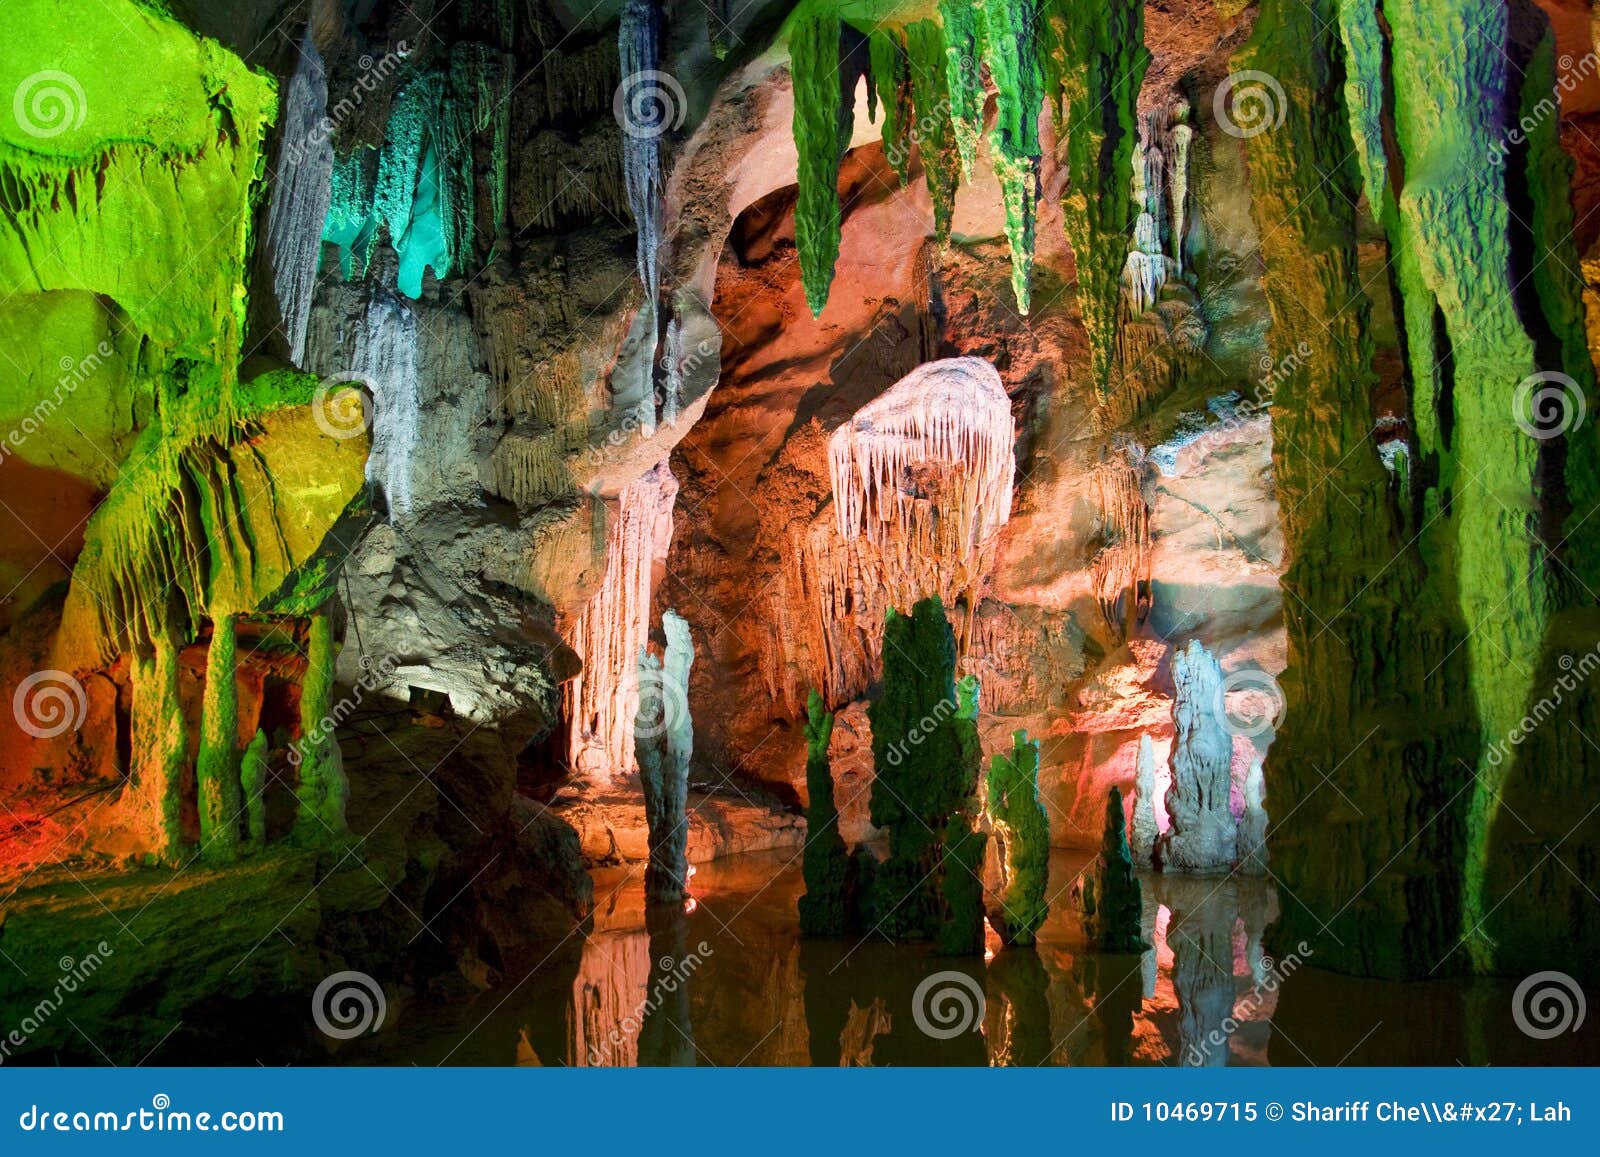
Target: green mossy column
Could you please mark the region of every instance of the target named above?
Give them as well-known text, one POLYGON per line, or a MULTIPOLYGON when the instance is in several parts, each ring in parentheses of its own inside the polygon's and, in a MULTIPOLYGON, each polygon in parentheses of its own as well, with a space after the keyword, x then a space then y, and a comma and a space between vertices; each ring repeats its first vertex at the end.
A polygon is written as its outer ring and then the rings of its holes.
POLYGON ((1135 875, 1126 832, 1126 824, 1120 788, 1113 786, 1108 794, 1101 851, 1097 860, 1091 912, 1093 938, 1101 951, 1121 953, 1141 952, 1149 947, 1142 935, 1142 889, 1135 875))
POLYGON ((307 667, 302 683, 299 710, 299 767, 298 812, 295 829, 297 839, 312 845, 327 844, 348 832, 345 813, 348 789, 331 720, 336 655, 331 618, 326 612, 317 612, 309 617, 307 667))
POLYGON ((266 812, 265 793, 268 776, 268 743, 264 731, 258 730, 242 756, 240 767, 240 776, 246 819, 247 842, 254 849, 266 845, 266 812))
POLYGON ((1271 934, 1279 944, 1310 943, 1325 966, 1376 975, 1426 974, 1458 936, 1466 783, 1476 729, 1460 662, 1447 662, 1461 644, 1447 583, 1429 591, 1427 568, 1406 527, 1408 500, 1387 474, 1372 444, 1370 303, 1362 288, 1357 249, 1358 160, 1382 162, 1382 154, 1351 149, 1333 0, 1264 0, 1251 40, 1234 61, 1234 69, 1267 71, 1283 86, 1282 123, 1246 141, 1253 211, 1263 240, 1264 287, 1274 320, 1269 339, 1278 383, 1272 400, 1273 464, 1289 564, 1282 579, 1289 664, 1280 681, 1288 708, 1265 766, 1275 807, 1269 842, 1274 869, 1283 882, 1284 914, 1271 934), (1337 791, 1326 777, 1337 766, 1337 791))
POLYGON ((990 920, 1003 942, 1009 945, 1031 945, 1049 910, 1046 898, 1049 851, 1049 821, 1036 789, 1041 746, 1021 729, 1013 733, 1012 752, 994 755, 987 780, 987 810, 999 845, 1003 882, 999 898, 1000 907, 990 920))
POLYGON ((807 890, 798 902, 802 936, 843 937, 850 925, 848 878, 850 860, 839 827, 828 749, 835 717, 826 710, 820 694, 813 689, 808 700, 808 720, 806 725, 808 806, 806 841, 803 853, 803 873, 807 890))
POLYGON ((202 851, 207 857, 224 860, 232 856, 238 846, 243 803, 238 742, 238 699, 236 677, 237 632, 234 616, 220 613, 216 618, 208 651, 200 737, 196 769, 202 851))

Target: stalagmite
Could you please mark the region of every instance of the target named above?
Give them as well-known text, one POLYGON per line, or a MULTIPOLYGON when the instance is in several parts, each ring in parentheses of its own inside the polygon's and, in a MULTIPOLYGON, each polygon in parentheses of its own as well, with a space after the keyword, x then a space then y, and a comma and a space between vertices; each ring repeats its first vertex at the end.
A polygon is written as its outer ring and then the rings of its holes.
POLYGON ((1029 739, 1026 730, 1014 731, 1012 752, 995 754, 987 777, 986 808, 997 841, 1002 878, 999 910, 991 913, 990 921, 1005 944, 1031 945, 1048 912, 1047 882, 1049 851, 1049 820, 1038 794, 1039 741, 1029 739))
POLYGON ((267 758, 268 744, 264 730, 258 729, 243 755, 240 767, 240 777, 246 820, 245 829, 249 846, 259 848, 266 843, 266 809, 265 792, 269 769, 267 758))
POLYGON ((266 245, 290 360, 296 367, 304 367, 306 330, 321 252, 323 228, 328 214, 334 157, 327 117, 327 80, 309 23, 300 42, 298 62, 283 99, 282 140, 267 224, 266 245))
POLYGON ((1148 734, 1141 734, 1136 767, 1136 797, 1130 834, 1130 845, 1134 862, 1140 868, 1151 868, 1154 864, 1154 855, 1159 835, 1158 822, 1154 807, 1156 792, 1156 767, 1153 746, 1148 734))
POLYGON ((238 698, 236 679, 237 634, 234 616, 221 614, 214 621, 211 641, 208 649, 196 775, 202 852, 223 860, 238 846, 243 799, 237 734, 238 698))
POLYGON ((665 461, 622 490, 605 533, 606 567, 602 586, 577 617, 565 636, 584 664, 582 672, 565 685, 564 705, 570 728, 570 760, 575 773, 593 783, 606 783, 627 775, 634 767, 633 723, 638 711, 637 657, 647 642, 651 613, 652 572, 657 561, 665 557, 672 535, 672 512, 679 487, 665 461))
POLYGON ((830 443, 830 469, 840 534, 848 540, 863 534, 875 544, 894 538, 914 546, 939 540, 944 521, 954 521, 954 539, 961 561, 967 561, 993 532, 1009 521, 1014 473, 1013 427, 1009 399, 993 366, 979 358, 956 358, 922 365, 862 410, 834 434, 830 443), (954 509, 938 510, 921 501, 911 475, 928 466, 941 468, 954 481, 954 509))
POLYGON ((1084 880, 1083 903, 1087 932, 1101 951, 1121 953, 1143 952, 1148 946, 1142 934, 1143 901, 1141 885, 1134 873, 1120 788, 1113 786, 1108 793, 1101 849, 1094 872, 1084 880))
POLYGON ((840 833, 828 749, 834 726, 834 716, 826 710, 822 697, 813 689, 808 702, 808 717, 804 729, 807 745, 807 827, 803 855, 803 872, 806 888, 798 903, 802 936, 835 937, 844 935, 850 925, 849 860, 845 843, 840 833))
POLYGON ((183 710, 179 689, 178 650, 170 638, 158 637, 151 652, 133 654, 130 666, 132 697, 130 728, 131 768, 123 803, 130 809, 129 827, 142 835, 155 855, 170 858, 182 843, 181 808, 181 785, 187 751, 183 710))
POLYGON ((662 619, 668 638, 664 661, 647 652, 641 652, 639 666, 639 703, 634 735, 648 829, 649 859, 645 875, 646 898, 658 902, 678 902, 687 896, 688 860, 687 786, 692 746, 692 719, 688 707, 688 675, 694 656, 686 622, 669 610, 662 619))
POLYGON ((345 809, 349 793, 340 751, 334 732, 333 705, 335 654, 331 616, 324 610, 311 615, 308 632, 307 664, 301 687, 299 710, 299 731, 292 757, 299 769, 298 805, 295 829, 297 838, 308 845, 324 845, 346 833, 345 809))
POLYGON ((1158 847, 1164 868, 1169 871, 1203 873, 1228 871, 1237 847, 1236 825, 1230 809, 1232 738, 1223 711, 1222 675, 1219 664, 1198 639, 1191 639, 1186 649, 1176 652, 1171 665, 1176 692, 1172 710, 1176 734, 1172 754, 1172 782, 1165 798, 1171 826, 1158 847))
POLYGON ((1258 758, 1252 762, 1244 784, 1244 812, 1239 821, 1238 836, 1238 859, 1240 870, 1252 874, 1266 874, 1268 855, 1266 840, 1268 817, 1263 803, 1265 790, 1263 764, 1258 758))

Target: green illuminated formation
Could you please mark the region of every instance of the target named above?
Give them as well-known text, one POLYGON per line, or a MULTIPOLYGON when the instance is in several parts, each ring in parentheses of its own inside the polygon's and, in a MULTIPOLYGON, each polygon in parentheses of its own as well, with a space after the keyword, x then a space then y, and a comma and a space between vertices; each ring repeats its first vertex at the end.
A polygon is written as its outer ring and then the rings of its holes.
POLYGON ((238 847, 243 808, 243 790, 241 782, 241 753, 238 746, 238 698, 236 678, 237 640, 235 617, 225 614, 215 620, 208 650, 199 746, 196 767, 202 851, 213 858, 225 859, 238 847))
POLYGON ((942 29, 931 21, 918 21, 906 29, 913 98, 913 136, 916 140, 933 209, 936 239, 941 246, 948 244, 955 197, 960 180, 960 160, 950 113, 951 106, 944 57, 944 42, 942 29))
POLYGON ((1035 0, 1014 0, 1008 3, 992 2, 980 9, 984 57, 998 92, 998 119, 991 137, 991 157, 1003 192, 1007 234, 1012 262, 1012 284, 1019 311, 1028 314, 1034 248, 1040 157, 1038 118, 1043 101, 1042 74, 1035 34, 1035 0))
MULTIPOLYGON (((892 610, 886 615, 882 695, 867 708, 871 724, 875 775, 869 806, 872 824, 889 830, 889 858, 877 869, 865 921, 892 939, 936 939, 946 951, 972 951, 973 912, 981 925, 981 882, 975 900, 962 875, 982 860, 982 838, 971 830, 981 754, 976 740, 976 682, 965 680, 957 693, 955 640, 941 601, 935 597, 918 602, 909 617, 892 610)), ((981 927, 976 942, 981 952, 981 927)))
POLYGON ((798 20, 790 32, 791 69, 794 91, 794 137, 799 159, 799 178, 795 217, 795 231, 807 301, 814 316, 821 315, 833 277, 841 236, 841 208, 837 187, 839 168, 853 129, 853 112, 849 97, 842 95, 839 49, 842 26, 836 14, 825 12, 798 20))
POLYGON ((996 836, 1003 878, 998 911, 991 922, 1005 944, 1031 944, 1049 909, 1046 897, 1050 835, 1048 817, 1038 795, 1039 742, 1029 739, 1024 729, 1013 733, 1013 747, 1010 753, 997 753, 992 760, 987 779, 987 811, 996 836))
POLYGON ((980 39, 980 10, 972 4, 957 0, 940 0, 939 9, 942 22, 946 64, 947 90, 963 178, 971 182, 977 157, 978 142, 983 130, 985 92, 981 80, 980 65, 983 55, 980 39))
POLYGON ((469 269, 481 239, 491 242, 505 215, 508 195, 510 63, 504 55, 477 42, 453 45, 447 67, 420 74, 405 84, 394 99, 381 148, 375 151, 360 145, 336 156, 324 240, 337 246, 344 276, 363 276, 378 240, 386 238, 398 256, 397 286, 408 297, 419 298, 427 269, 440 278, 469 269), (478 222, 476 215, 480 163, 473 148, 477 141, 484 144, 491 222, 478 222))
POLYGON ((869 38, 871 94, 884 107, 881 140, 885 155, 903 186, 908 182, 912 132, 915 121, 915 101, 910 61, 905 34, 893 29, 873 30, 869 38))
POLYGON ((240 766, 240 779, 246 818, 245 830, 250 848, 260 848, 266 844, 266 816, 265 793, 269 770, 267 757, 268 745, 265 733, 259 729, 242 755, 240 766))
POLYGON ((1137 0, 1040 0, 1038 24, 1045 93, 1052 106, 1057 140, 1065 145, 1068 183, 1061 203, 1068 240, 1074 252, 1079 304, 1088 334, 1095 380, 1103 393, 1109 390, 1121 296, 1121 276, 1136 214, 1131 194, 1132 158, 1137 139, 1137 100, 1150 55, 1144 47, 1143 4, 1137 0))
POLYGON ((330 615, 324 612, 311 615, 307 640, 307 664, 301 687, 299 709, 299 736, 295 750, 298 756, 299 786, 297 793, 296 839, 310 845, 323 845, 347 832, 345 810, 349 792, 334 731, 333 702, 335 649, 330 615))
MULTIPOLYGON (((168 354, 235 366, 244 316, 244 279, 254 182, 260 174, 262 140, 276 112, 275 85, 212 41, 198 39, 176 22, 130 0, 110 0, 91 18, 54 0, 16 0, 6 6, 7 34, 0 42, 0 150, 0 299, 67 289, 97 294, 114 302, 132 328, 168 354), (49 59, 52 71, 39 73, 39 60, 49 59)), ((78 359, 96 347, 87 340, 56 352, 78 359)))
POLYGON ((1120 788, 1112 786, 1107 798, 1102 844, 1093 875, 1085 876, 1083 899, 1087 929, 1094 944, 1103 951, 1122 953, 1141 952, 1150 946, 1142 934, 1142 888, 1135 875, 1127 835, 1120 788))
POLYGON ((819 693, 813 689, 808 702, 808 720, 805 727, 807 746, 807 832, 803 855, 803 872, 807 890, 798 902, 802 935, 822 937, 842 937, 850 926, 849 895, 849 858, 844 840, 840 835, 828 749, 834 722, 819 693))

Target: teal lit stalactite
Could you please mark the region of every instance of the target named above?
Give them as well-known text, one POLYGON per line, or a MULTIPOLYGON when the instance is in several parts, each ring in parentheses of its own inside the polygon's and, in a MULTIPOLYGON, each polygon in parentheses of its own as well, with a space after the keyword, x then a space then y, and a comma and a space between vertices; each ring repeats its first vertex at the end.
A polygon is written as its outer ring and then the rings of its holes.
POLYGON ((835 719, 826 709, 820 694, 812 689, 808 702, 808 718, 804 729, 807 745, 807 825, 802 867, 806 890, 799 901, 801 935, 817 937, 837 937, 845 935, 850 925, 849 896, 849 856, 840 831, 828 750, 835 719))
POLYGON ((302 681, 299 708, 299 735, 296 746, 299 762, 298 808, 295 829, 297 840, 314 846, 335 840, 347 833, 346 812, 348 788, 333 726, 333 701, 336 653, 331 616, 323 610, 310 615, 307 640, 307 665, 302 681))
POLYGON ((837 186, 840 166, 853 129, 853 106, 844 93, 841 64, 842 23, 833 12, 804 16, 791 28, 789 44, 794 97, 793 134, 798 156, 798 184, 795 217, 796 240, 806 298, 813 316, 819 316, 826 303, 840 247, 842 210, 837 186))
POLYGON ((934 214, 935 235, 940 247, 949 243, 956 191, 960 180, 960 160, 951 113, 943 30, 933 21, 920 21, 906 28, 907 57, 913 97, 913 127, 909 135, 916 141, 934 214))
POLYGON ((220 614, 215 619, 208 649, 196 770, 202 852, 208 857, 225 860, 238 848, 243 805, 238 740, 237 633, 234 615, 220 614))
POLYGON ((1050 832, 1048 818, 1038 794, 1040 743, 1029 739, 1026 730, 1016 730, 1011 751, 994 755, 987 778, 986 807, 997 841, 1002 877, 998 909, 990 920, 1005 944, 1031 945, 1048 912, 1047 888, 1050 832))
POLYGON ((1142 888, 1134 872, 1120 788, 1113 786, 1107 797, 1101 849, 1093 876, 1086 878, 1084 887, 1085 909, 1094 942, 1102 951, 1121 953, 1143 952, 1149 945, 1142 935, 1142 888))
POLYGON ((1137 212, 1131 193, 1133 152, 1137 141, 1137 100, 1150 57, 1144 45, 1144 0, 1039 0, 1036 34, 1045 97, 1051 105, 1058 148, 1065 146, 1068 180, 1061 202, 1066 235, 1074 254, 1078 301, 1088 336, 1095 383, 1103 397, 1111 391, 1122 288, 1121 276, 1137 212))

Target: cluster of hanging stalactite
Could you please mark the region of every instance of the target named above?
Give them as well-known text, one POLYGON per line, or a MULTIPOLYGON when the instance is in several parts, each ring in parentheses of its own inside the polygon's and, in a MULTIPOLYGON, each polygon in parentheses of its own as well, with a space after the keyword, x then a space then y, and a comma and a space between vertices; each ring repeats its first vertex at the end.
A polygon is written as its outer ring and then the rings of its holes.
POLYGON ((678 484, 665 461, 622 490, 605 530, 606 567, 602 587, 562 632, 582 662, 582 672, 564 685, 564 714, 570 728, 568 753, 574 773, 602 785, 631 772, 636 766, 634 729, 639 706, 638 667, 640 654, 648 640, 651 617, 653 569, 665 557, 670 543, 678 484))
POLYGON ((1149 506, 1143 494, 1144 455, 1140 447, 1132 446, 1096 466, 1092 476, 1099 513, 1099 534, 1102 544, 1091 563, 1092 588, 1107 626, 1120 637, 1129 638, 1149 607, 1153 547, 1149 506))
POLYGON ((1140 314, 1154 305, 1168 279, 1182 272, 1182 256, 1188 194, 1189 150, 1194 131, 1187 122, 1188 105, 1181 101, 1173 107, 1153 110, 1140 116, 1139 140, 1133 157, 1132 198, 1138 211, 1125 274, 1132 311, 1140 314))
MULTIPOLYGON (((765 676, 776 701, 803 704, 808 688, 819 685, 829 703, 845 702, 868 689, 878 668, 886 610, 910 606, 935 592, 947 606, 971 609, 995 561, 998 531, 1009 521, 1015 470, 1010 404, 996 370, 980 358, 960 358, 928 363, 913 371, 834 432, 829 447, 833 516, 791 528, 787 560, 772 598, 777 619, 790 625, 764 655, 765 676)), ((966 622, 957 622, 957 636, 966 639, 966 622)))
POLYGON ((342 269, 347 277, 364 275, 379 240, 385 237, 399 258, 397 285, 409 297, 418 298, 428 269, 438 278, 470 269, 479 254, 486 252, 505 219, 509 186, 509 147, 512 65, 510 56, 482 43, 459 42, 451 47, 447 64, 412 77, 395 93, 380 149, 358 146, 334 159, 329 208, 321 239, 339 247, 342 269), (478 181, 487 181, 488 220, 478 219, 478 181))
POLYGON ((837 189, 838 170, 854 130, 854 92, 865 76, 869 117, 881 116, 884 153, 903 183, 909 179, 911 149, 917 148, 933 204, 935 234, 945 245, 959 180, 971 180, 984 136, 985 106, 992 88, 998 113, 987 139, 990 164, 1001 186, 1015 300, 1021 313, 1029 312, 1042 153, 1038 124, 1041 107, 1048 101, 1071 179, 1062 203, 1069 240, 1078 256, 1079 290, 1102 381, 1109 367, 1117 304, 1117 279, 1134 219, 1127 193, 1134 141, 1133 118, 1145 61, 1141 5, 1125 0, 1107 4, 1076 0, 1001 0, 979 6, 941 0, 938 19, 859 31, 825 4, 798 17, 788 33, 795 101, 793 127, 799 162, 796 237, 807 301, 817 315, 826 302, 839 249, 842 212, 837 189))

